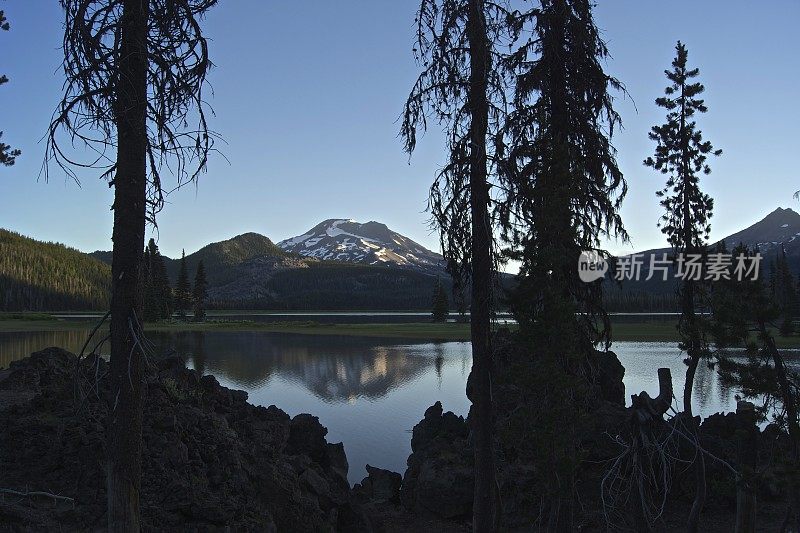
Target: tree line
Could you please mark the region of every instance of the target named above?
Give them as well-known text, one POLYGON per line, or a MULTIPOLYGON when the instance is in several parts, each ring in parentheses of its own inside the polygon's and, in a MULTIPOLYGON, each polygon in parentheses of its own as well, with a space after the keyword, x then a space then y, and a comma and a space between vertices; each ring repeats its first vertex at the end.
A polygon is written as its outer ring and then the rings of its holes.
POLYGON ((110 270, 108 266, 80 252, 57 243, 40 242, 0 228, 0 311, 36 311, 102 309, 108 308, 110 300, 110 270))

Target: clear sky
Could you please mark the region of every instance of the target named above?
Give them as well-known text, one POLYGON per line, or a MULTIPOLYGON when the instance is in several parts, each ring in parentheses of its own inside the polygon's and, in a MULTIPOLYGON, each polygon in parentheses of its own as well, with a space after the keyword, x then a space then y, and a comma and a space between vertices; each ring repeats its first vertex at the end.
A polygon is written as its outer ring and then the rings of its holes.
MULTIPOLYGON (((210 77, 215 93, 209 98, 217 114, 211 126, 225 137, 225 160, 217 157, 199 183, 173 194, 160 218, 160 248, 170 257, 251 230, 278 240, 303 233, 322 219, 337 217, 379 221, 435 250, 438 238, 427 229, 426 196, 433 174, 445 159, 440 136, 435 132, 424 137, 410 163, 397 136, 399 113, 418 70, 411 55, 416 0, 221 0, 205 23, 215 68, 210 77)), ((630 189, 623 208, 624 221, 632 237, 632 246, 609 245, 613 252, 649 249, 666 244, 656 225, 661 210, 654 194, 664 180, 640 163, 653 149, 646 135, 651 125, 663 121, 663 112, 652 103, 667 84, 662 71, 669 66, 678 38, 688 44, 690 64, 700 67, 710 112, 699 120, 706 137, 724 151, 703 186, 717 201, 711 236, 720 238, 756 221, 777 207, 800 207, 792 195, 800 187, 797 95, 800 84, 800 34, 795 29, 800 16, 800 1, 680 0, 601 0, 594 14, 613 55, 606 69, 625 83, 632 99, 616 100, 626 128, 613 139, 630 189)), ((111 190, 91 172, 83 173, 81 188, 55 171, 48 184, 38 178, 44 151, 43 136, 61 90, 62 15, 57 0, 0 0, 13 28, 0 34, 0 71, 12 80, 0 89, 2 140, 24 151, 14 168, 0 168, 0 226, 40 239, 63 242, 85 251, 111 248, 111 190)))

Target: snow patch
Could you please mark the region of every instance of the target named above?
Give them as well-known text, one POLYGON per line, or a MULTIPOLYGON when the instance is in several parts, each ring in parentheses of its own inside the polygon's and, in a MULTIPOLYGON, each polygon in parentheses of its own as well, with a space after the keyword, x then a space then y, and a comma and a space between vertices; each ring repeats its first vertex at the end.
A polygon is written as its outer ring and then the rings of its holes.
POLYGON ((355 222, 351 220, 337 220, 332 223, 326 230, 326 234, 331 237, 337 237, 341 235, 344 235, 358 239, 362 239, 367 240, 373 242, 379 242, 379 241, 347 232, 338 227, 340 224, 348 222, 355 222))
POLYGON ((302 235, 289 239, 279 242, 279 246, 283 248, 296 245, 300 243, 313 236, 313 233, 309 233, 302 235))

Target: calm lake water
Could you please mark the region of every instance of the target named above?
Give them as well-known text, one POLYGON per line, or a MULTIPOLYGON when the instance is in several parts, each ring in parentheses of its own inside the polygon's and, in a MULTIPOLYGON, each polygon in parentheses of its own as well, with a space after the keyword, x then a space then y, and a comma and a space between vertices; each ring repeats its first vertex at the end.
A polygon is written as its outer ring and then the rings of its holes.
MULTIPOLYGON (((470 345, 464 342, 427 343, 374 338, 321 336, 260 332, 229 332, 150 333, 149 337, 159 352, 173 350, 186 356, 189 365, 215 377, 225 386, 248 391, 250 403, 267 406, 273 403, 293 416, 305 412, 315 414, 328 429, 329 442, 344 442, 350 466, 350 482, 359 482, 366 474, 365 463, 403 473, 410 449, 411 429, 421 418, 426 408, 438 400, 447 409, 466 416, 469 406, 464 390, 471 363, 470 345)), ((625 367, 626 397, 645 390, 654 396, 657 392, 656 368, 666 366, 672 369, 675 391, 682 391, 685 369, 676 343, 618 342, 613 347, 625 367)), ((89 331, 0 333, 0 368, 37 350, 51 346, 60 346, 72 351, 79 351, 89 331)), ((714 371, 702 363, 698 369, 695 396, 695 413, 705 416, 717 412, 735 410, 735 391, 723 386, 714 371)))

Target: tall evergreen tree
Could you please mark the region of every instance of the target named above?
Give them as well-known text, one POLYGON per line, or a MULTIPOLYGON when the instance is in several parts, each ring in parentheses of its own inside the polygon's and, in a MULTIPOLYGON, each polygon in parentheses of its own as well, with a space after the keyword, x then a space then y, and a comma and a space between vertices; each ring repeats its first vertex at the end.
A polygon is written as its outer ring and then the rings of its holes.
POLYGON ((202 260, 200 260, 197 267, 192 294, 193 298, 193 305, 194 321, 205 321, 205 307, 207 296, 207 280, 204 265, 202 260))
POLYGON ((510 297, 511 309, 520 324, 520 333, 534 349, 543 380, 542 388, 550 395, 548 407, 551 416, 559 418, 557 434, 546 436, 548 450, 544 459, 559 468, 555 483, 548 483, 547 490, 552 490, 548 523, 559 530, 573 530, 574 473, 578 463, 573 421, 580 417, 581 376, 594 352, 595 341, 608 336, 608 318, 603 308, 601 282, 585 283, 578 278, 577 265, 581 250, 599 250, 601 238, 611 236, 627 239, 618 210, 627 188, 609 138, 620 120, 612 105, 611 89, 622 89, 618 81, 604 72, 602 64, 609 56, 592 17, 592 3, 587 0, 543 0, 541 6, 522 13, 519 20, 529 37, 509 59, 517 75, 512 111, 507 118, 498 151, 501 155, 500 181, 508 196, 499 203, 502 233, 510 257, 520 262, 517 288, 510 297))
MULTIPOLYGON (((672 63, 672 70, 666 70, 665 74, 670 83, 665 90, 665 96, 656 99, 657 105, 667 110, 666 123, 653 127, 648 137, 656 143, 655 155, 644 160, 644 164, 667 176, 666 186, 657 193, 665 210, 660 225, 676 255, 705 254, 714 201, 700 189, 700 174, 708 175, 711 171, 707 159, 709 155, 719 156, 722 150, 715 150, 709 141, 705 141, 696 123, 696 115, 707 112, 707 108, 701 96, 705 87, 694 79, 699 75, 699 69, 687 67, 688 52, 686 46, 679 41, 676 46, 676 56, 672 63)), ((689 357, 683 396, 683 410, 697 437, 697 430, 692 408, 692 394, 696 370, 701 356, 707 352, 703 321, 697 311, 700 298, 698 282, 685 275, 680 285, 681 315, 679 323, 680 345, 689 357)), ((700 513, 705 501, 706 482, 703 454, 699 453, 695 463, 697 486, 695 499, 688 521, 689 531, 697 531, 700 513)))
POLYGON ((178 313, 181 319, 186 319, 187 310, 191 307, 191 288, 185 256, 185 251, 182 251, 181 259, 178 277, 176 283, 174 294, 174 303, 175 309, 178 313))
POLYGON ((507 86, 502 62, 498 61, 513 15, 497 3, 483 0, 421 0, 416 20, 417 32, 415 55, 422 68, 406 103, 402 123, 401 134, 408 154, 415 150, 418 130, 426 130, 429 115, 445 127, 449 159, 431 186, 430 205, 434 220, 440 231, 442 249, 457 288, 468 279, 471 284, 470 322, 473 365, 467 388, 467 395, 472 403, 471 415, 475 458, 475 477, 473 511, 473 530, 480 533, 493 530, 497 518, 491 382, 492 354, 490 337, 493 273, 495 258, 490 210, 490 179, 494 171, 494 160, 489 141, 499 128, 507 86))
POLYGON ((793 276, 786 256, 784 247, 778 252, 774 266, 775 271, 773 279, 772 296, 775 304, 780 314, 780 320, 779 331, 782 336, 791 336, 794 332, 794 324, 793 322, 796 311, 797 301, 797 294, 793 276))
POLYGON ((142 260, 142 268, 139 282, 140 284, 140 293, 142 297, 142 317, 144 321, 150 322, 158 320, 160 317, 159 303, 155 288, 153 281, 152 270, 152 261, 150 248, 148 245, 144 250, 142 260))
POLYGON ((143 315, 145 321, 152 321, 169 318, 172 313, 172 294, 163 258, 154 240, 151 237, 144 251, 143 260, 144 269, 142 273, 143 315))
POLYGON ((449 301, 447 292, 441 282, 441 278, 438 278, 434 287, 432 302, 432 318, 434 322, 445 322, 449 314, 449 301))
POLYGON ((107 435, 107 515, 109 531, 139 531, 139 501, 141 477, 142 384, 145 370, 141 334, 141 299, 137 297, 140 281, 146 222, 155 223, 155 217, 164 204, 163 169, 173 173, 179 186, 194 180, 205 169, 215 136, 207 128, 202 90, 211 65, 200 19, 217 0, 60 0, 64 13, 64 94, 49 129, 46 161, 55 160, 61 169, 77 181, 76 169, 99 168, 114 188, 111 319, 110 406, 107 435), (85 163, 75 159, 73 148, 80 149, 91 158, 85 163), (116 158, 107 157, 115 151, 116 158))
MULTIPOLYGON (((10 145, 0 142, 0 164, 7 166, 12 166, 15 162, 16 157, 21 156, 21 151, 17 149, 13 149, 10 145)), ((0 9, 0 30, 7 31, 10 29, 10 25, 3 11, 0 9)), ((0 86, 6 83, 10 80, 4 75, 0 75, 0 86)), ((4 132, 0 131, 0 140, 4 132)))

